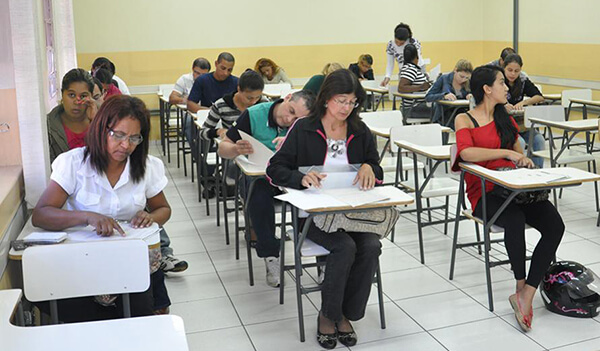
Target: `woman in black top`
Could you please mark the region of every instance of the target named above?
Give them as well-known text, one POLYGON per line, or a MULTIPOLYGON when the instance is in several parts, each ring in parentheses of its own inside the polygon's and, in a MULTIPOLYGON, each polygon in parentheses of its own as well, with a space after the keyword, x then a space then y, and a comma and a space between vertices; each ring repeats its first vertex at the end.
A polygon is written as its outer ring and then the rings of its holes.
POLYGON ((374 75, 372 67, 373 63, 373 57, 369 54, 363 54, 358 57, 357 63, 350 64, 348 68, 351 72, 355 74, 359 80, 374 80, 374 75))
MULTIPOLYGON (((340 69, 327 76, 318 95, 315 110, 310 116, 297 120, 294 126, 290 129, 282 146, 271 159, 266 172, 273 184, 298 189, 313 187, 319 188, 326 175, 313 171, 305 175, 297 169, 302 166, 325 165, 356 164, 361 165, 354 182, 364 189, 371 189, 383 179, 383 171, 379 164, 379 158, 371 132, 361 120, 358 114, 366 96, 365 92, 355 75, 348 70, 340 69)), ((326 271, 321 291, 322 303, 318 321, 318 341, 321 346, 328 349, 335 348, 338 340, 348 347, 356 344, 357 338, 350 322, 363 318, 371 287, 372 281, 378 265, 378 258, 381 252, 381 244, 377 234, 346 232, 325 233, 311 223, 308 233, 308 238, 329 250, 330 254, 326 258, 326 271)))
MULTIPOLYGON (((506 78, 506 83, 509 89, 507 98, 508 102, 505 106, 509 113, 516 111, 522 111, 525 106, 537 104, 545 100, 538 88, 526 77, 521 74, 523 63, 522 58, 517 54, 509 54, 503 61, 506 78), (526 96, 530 98, 525 99, 526 96)), ((525 147, 529 140, 529 133, 533 131, 533 152, 545 149, 545 141, 542 135, 538 133, 536 129, 529 129, 524 126, 524 117, 514 116, 519 126, 519 140, 524 151, 525 147)), ((537 168, 543 168, 543 158, 539 157, 531 157, 537 168)))

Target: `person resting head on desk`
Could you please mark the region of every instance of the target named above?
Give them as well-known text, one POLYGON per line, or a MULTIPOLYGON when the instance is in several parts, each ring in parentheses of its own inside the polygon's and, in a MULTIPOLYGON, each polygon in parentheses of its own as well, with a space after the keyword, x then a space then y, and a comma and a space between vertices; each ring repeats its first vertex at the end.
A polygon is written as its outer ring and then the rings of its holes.
MULTIPOLYGON (((75 148, 58 156, 51 166, 53 170, 48 186, 40 198, 32 214, 32 225, 47 230, 58 231, 77 226, 92 226, 99 236, 125 235, 118 221, 128 221, 132 227, 147 227, 155 223, 163 225, 171 216, 171 209, 163 192, 167 182, 163 163, 160 159, 148 155, 150 123, 149 113, 141 99, 124 95, 109 98, 102 106, 91 124, 86 137, 86 147, 75 148)), ((89 299, 79 299, 69 308, 61 308, 61 321, 79 321, 110 317, 120 309, 101 309, 89 299), (81 304, 90 306, 98 315, 89 316, 85 312, 90 311, 81 308, 81 304)), ((132 295, 132 315, 152 315, 155 308, 166 308, 170 303, 164 289, 165 296, 153 296, 151 289, 143 293, 132 295), (162 305, 153 306, 154 299, 163 298, 162 305)), ((152 282, 161 277, 163 272, 159 269, 160 253, 157 247, 151 251, 151 264, 152 282)), ((69 302, 61 302, 69 306, 69 302)))
MULTIPOLYGON (((228 159, 232 159, 240 155, 252 154, 254 150, 249 142, 241 138, 239 131, 242 131, 252 136, 274 152, 284 139, 289 127, 299 118, 305 117, 312 111, 315 99, 314 95, 309 91, 301 90, 276 101, 264 103, 247 108, 227 132, 224 139, 219 145, 218 152, 221 157, 228 159)), ((266 283, 272 287, 278 287, 280 283, 279 248, 279 240, 275 238, 275 217, 274 196, 280 193, 278 189, 274 187, 263 177, 254 177, 244 176, 242 191, 245 197, 248 197, 248 191, 253 183, 253 193, 246 200, 249 217, 256 235, 256 251, 258 256, 264 259, 266 268, 266 283)))
MULTIPOLYGON (((457 62, 453 71, 449 73, 439 76, 431 88, 427 93, 425 98, 427 102, 434 102, 442 100, 453 101, 460 99, 470 99, 471 95, 470 93, 469 82, 473 69, 472 65, 468 60, 462 59, 457 62)), ((442 116, 452 109, 440 104, 435 104, 435 107, 432 122, 439 123, 442 121, 442 116)), ((445 118, 443 119, 447 121, 449 119, 445 118)))
MULTIPOLYGON (((458 155, 456 164, 462 161, 471 162, 486 168, 494 170, 521 167, 533 167, 533 162, 524 155, 518 140, 518 127, 513 118, 509 116, 504 106, 507 102, 508 89, 503 70, 498 67, 489 65, 476 68, 471 77, 470 84, 476 104, 475 108, 466 113, 458 115, 455 122, 458 155)), ((560 215, 551 202, 541 199, 527 204, 518 204, 513 200, 498 217, 496 224, 504 229, 504 241, 516 282, 516 291, 509 298, 517 320, 524 331, 530 330, 533 316, 532 302, 537 288, 554 257, 563 235, 565 227, 560 215), (541 233, 541 238, 537 244, 532 257, 529 273, 526 274, 525 224, 530 225, 541 233)), ((467 195, 472 206, 474 215, 483 219, 483 212, 481 180, 471 173, 465 173, 465 177, 467 195)), ((486 182, 486 216, 491 219, 506 201, 503 190, 491 182, 486 182)))
MULTIPOLYGON (((383 171, 379 164, 379 157, 373 137, 368 127, 360 119, 359 112, 366 99, 366 94, 356 76, 346 68, 330 73, 325 80, 318 96, 314 112, 307 117, 297 121, 288 133, 280 149, 272 156, 266 172, 274 185, 298 189, 319 188, 325 175, 314 171, 304 174, 298 170, 301 166, 330 166, 354 164, 361 164, 354 183, 365 190, 372 188, 383 179, 383 171)), ((321 347, 328 349, 336 348, 337 340, 347 346, 353 346, 357 341, 357 337, 350 322, 363 318, 373 279, 378 266, 378 258, 381 252, 381 244, 376 234, 347 232, 324 233, 312 223, 308 232, 308 238, 330 251, 326 259, 326 270, 321 292, 322 304, 318 319, 317 339, 321 347)))
POLYGON ((91 75, 83 69, 77 68, 69 71, 63 78, 61 86, 61 98, 60 102, 47 116, 47 123, 50 159, 51 163, 58 155, 75 147, 79 147, 84 145, 84 137, 88 129, 90 122, 97 113, 98 108, 94 100, 94 81, 91 75))
MULTIPOLYGON (((523 63, 522 58, 517 54, 509 54, 503 61, 505 73, 509 90, 507 100, 506 109, 509 113, 513 111, 522 111, 525 107, 543 102, 544 98, 538 88, 530 81, 528 77, 521 74, 523 63)), ((516 118, 519 129, 519 141, 523 150, 529 141, 529 133, 533 133, 533 151, 545 150, 545 138, 535 129, 526 128, 524 124, 524 118, 522 114, 519 118, 516 118)), ((543 157, 533 157, 534 164, 539 168, 543 168, 543 157)))

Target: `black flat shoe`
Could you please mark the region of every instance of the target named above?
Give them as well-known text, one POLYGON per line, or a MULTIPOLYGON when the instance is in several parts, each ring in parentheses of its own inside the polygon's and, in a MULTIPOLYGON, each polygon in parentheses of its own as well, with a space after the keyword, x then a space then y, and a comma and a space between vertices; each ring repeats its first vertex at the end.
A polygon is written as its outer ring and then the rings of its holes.
POLYGON ((355 346, 357 342, 357 335, 353 329, 351 332, 342 332, 337 329, 337 322, 336 325, 337 334, 339 342, 348 347, 355 346))
POLYGON ((337 345, 337 333, 327 334, 321 333, 320 330, 320 313, 317 318, 318 319, 317 326, 317 340, 320 346, 326 349, 334 349, 337 345))

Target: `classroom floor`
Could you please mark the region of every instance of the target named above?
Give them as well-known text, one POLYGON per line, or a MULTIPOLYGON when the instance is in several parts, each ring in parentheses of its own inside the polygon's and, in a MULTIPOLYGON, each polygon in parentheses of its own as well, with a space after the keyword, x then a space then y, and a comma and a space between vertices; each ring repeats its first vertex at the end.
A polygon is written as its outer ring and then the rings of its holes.
MULTIPOLYGON (((381 260, 387 329, 380 329, 377 300, 374 287, 365 318, 354 324, 360 342, 351 350, 409 350, 414 351, 461 350, 541 350, 584 351, 600 350, 600 319, 577 319, 560 316, 546 310, 539 294, 535 297, 533 330, 527 334, 521 333, 507 299, 514 289, 512 274, 505 266, 492 268, 495 312, 488 311, 484 268, 475 251, 459 252, 454 280, 448 281, 453 225, 449 227, 450 235, 445 236, 442 225, 424 228, 426 265, 420 264, 415 215, 403 215, 397 226, 395 243, 384 239, 381 260)), ((249 286, 245 248, 242 241, 241 260, 235 260, 233 243, 225 246, 224 226, 217 227, 215 219, 215 200, 211 199, 211 216, 206 216, 205 202, 198 203, 196 185, 178 168, 174 152, 169 165, 164 157, 169 183, 165 192, 173 211, 171 219, 165 226, 170 236, 176 256, 189 262, 189 270, 167 275, 167 285, 172 302, 171 313, 183 317, 190 350, 320 350, 316 337, 316 318, 320 300, 319 292, 311 294, 303 300, 307 339, 303 344, 299 340, 294 284, 291 277, 286 277, 286 304, 278 304, 278 290, 266 286, 264 262, 254 256, 255 286, 249 286)), ((600 274, 600 228, 595 227, 596 217, 592 184, 566 189, 558 205, 567 229, 558 253, 558 258, 578 261, 600 274)), ((460 234, 468 240, 474 238, 473 222, 463 221, 460 225, 460 234)), ((540 235, 528 229, 527 239, 531 249, 540 235)), ((161 157, 158 145, 152 145, 151 154, 161 157)))

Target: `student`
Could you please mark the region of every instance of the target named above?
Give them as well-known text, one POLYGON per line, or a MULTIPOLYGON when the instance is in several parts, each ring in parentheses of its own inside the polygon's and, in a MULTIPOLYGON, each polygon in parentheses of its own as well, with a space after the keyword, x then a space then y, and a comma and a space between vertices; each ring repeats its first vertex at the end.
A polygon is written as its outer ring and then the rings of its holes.
POLYGON ((192 88, 194 81, 199 77, 209 72, 211 68, 210 62, 206 59, 201 57, 194 60, 192 68, 192 72, 183 75, 179 78, 174 86, 172 91, 169 97, 169 104, 186 104, 187 98, 192 88))
MULTIPOLYGON (((504 61, 507 56, 512 54, 516 54, 516 51, 511 47, 505 47, 501 52, 500 57, 497 59, 488 63, 487 65, 491 65, 499 67, 504 68, 504 61)), ((522 78, 527 78, 527 74, 523 71, 522 70, 520 74, 522 78)))
POLYGON ((320 74, 312 76, 306 84, 304 85, 303 90, 311 91, 314 95, 318 95, 320 89, 327 75, 335 71, 343 68, 341 64, 333 62, 334 63, 327 63, 320 74))
POLYGON ((47 123, 50 161, 53 162, 56 158, 60 154, 74 148, 80 147, 85 145, 84 138, 89 126, 90 122, 94 117, 97 110, 96 104, 92 97, 94 89, 94 82, 89 73, 82 69, 78 68, 69 71, 63 78, 61 86, 61 101, 47 116, 47 123))
MULTIPOLYGON (((458 153, 457 161, 471 162, 489 169, 524 167, 533 167, 532 161, 525 156, 517 138, 518 128, 513 118, 509 116, 503 105, 507 103, 506 95, 507 91, 503 69, 490 65, 476 68, 471 77, 470 84, 476 107, 467 113, 458 115, 455 124, 458 153)), ((522 205, 511 202, 497 219, 496 224, 504 229, 504 241, 516 282, 516 293, 511 295, 509 299, 518 322, 524 331, 530 330, 533 316, 532 301, 543 276, 554 257, 564 232, 565 227, 560 215, 550 201, 546 200, 522 205), (526 257, 525 224, 530 225, 541 233, 541 237, 534 250, 528 275, 526 275, 526 257)), ((475 215, 483 218, 483 205, 481 199, 481 180, 468 172, 465 176, 467 194, 475 215)), ((491 219, 506 199, 493 193, 495 185, 491 182, 486 182, 486 217, 491 219)))
POLYGON ((188 110, 194 113, 201 109, 209 109, 213 103, 225 95, 237 90, 238 78, 232 75, 232 73, 235 63, 235 59, 232 54, 225 52, 221 52, 215 62, 215 71, 201 76, 195 80, 187 100, 187 106, 188 110))
POLYGON ((92 96, 95 102, 98 109, 99 109, 102 104, 103 104, 106 97, 106 92, 101 82, 97 78, 93 78, 94 84, 93 94, 92 96))
MULTIPOLYGON (((240 155, 247 155, 253 153, 252 147, 248 141, 242 140, 238 131, 244 131, 263 143, 266 147, 274 151, 283 140, 289 127, 299 118, 307 116, 312 110, 315 99, 313 94, 309 91, 301 90, 276 101, 258 104, 247 109, 227 132, 225 138, 219 145, 218 155, 226 159, 233 159, 240 155)), ((257 236, 256 251, 258 256, 264 259, 266 267, 266 283, 272 287, 278 287, 280 283, 279 242, 275 237, 275 219, 274 196, 281 193, 264 178, 245 177, 245 189, 249 189, 251 183, 254 182, 253 192, 246 206, 252 226, 257 236)))
POLYGON ((351 72, 355 74, 359 80, 374 80, 374 74, 372 68, 373 63, 373 59, 371 55, 367 54, 364 54, 359 56, 357 63, 350 64, 348 68, 351 72))
POLYGON ((94 76, 95 71, 100 68, 104 68, 109 70, 113 75, 113 80, 115 80, 117 84, 116 84, 122 94, 127 95, 131 95, 127 85, 123 80, 116 75, 116 68, 113 62, 108 59, 109 58, 103 57, 97 57, 92 64, 90 73, 94 76))
MULTIPOLYGON (((469 88, 468 83, 473 70, 472 64, 466 60, 462 59, 457 62, 453 71, 447 74, 441 75, 436 81, 426 95, 426 102, 434 102, 444 100, 453 101, 459 99, 470 99, 471 95, 469 92, 469 88)), ((446 115, 450 109, 440 104, 435 104, 432 122, 439 123, 442 121, 442 116, 446 115)), ((445 117, 444 120, 449 121, 445 117)))
POLYGON ((394 33, 394 40, 390 40, 386 49, 387 58, 386 75, 381 85, 386 87, 390 80, 394 67, 395 60, 398 64, 399 71, 401 71, 406 61, 404 57, 404 49, 406 45, 411 44, 416 47, 418 60, 416 64, 420 67, 424 67, 421 51, 421 43, 416 39, 412 37, 412 32, 410 28, 407 24, 401 23, 396 26, 394 33))
POLYGON ((226 132, 245 110, 250 107, 261 101, 264 84, 262 77, 255 71, 248 69, 239 77, 237 91, 225 95, 213 104, 201 130, 201 138, 204 140, 210 140, 216 137, 224 138, 226 132), (220 120, 222 128, 215 128, 220 120))
MULTIPOLYGON (((299 171, 299 167, 318 165, 336 165, 361 164, 355 181, 362 189, 370 189, 383 180, 383 171, 379 164, 379 157, 373 137, 369 129, 360 119, 359 113, 367 95, 355 75, 343 68, 327 76, 317 99, 314 112, 308 117, 297 121, 288 133, 282 146, 271 159, 267 171, 267 175, 275 185, 297 189, 320 188, 320 182, 325 176, 314 171, 304 174, 299 171)), ((324 232, 311 223, 308 232, 308 238, 331 252, 326 258, 326 269, 321 291, 321 306, 318 318, 317 337, 320 346, 327 349, 334 349, 338 341, 347 346, 354 346, 357 341, 357 336, 350 322, 363 318, 381 252, 381 242, 376 234, 339 231, 332 233, 324 232)))
POLYGON ((270 59, 266 58, 261 58, 256 62, 254 70, 260 74, 265 84, 272 84, 287 83, 291 86, 293 85, 291 80, 288 77, 284 69, 278 66, 275 62, 270 59))
MULTIPOLYGON (((532 105, 543 102, 544 98, 538 88, 526 77, 520 75, 523 64, 522 58, 517 54, 510 54, 503 60, 505 74, 507 79, 507 84, 509 88, 507 100, 509 102, 505 105, 507 112, 523 110, 525 106, 532 105), (526 96, 530 98, 525 99, 526 96)), ((534 133, 533 138, 533 151, 537 151, 545 149, 545 138, 535 129, 530 129, 525 127, 524 122, 524 117, 518 118, 519 134, 519 140, 523 149, 529 141, 529 133, 534 133)), ((540 157, 534 157, 533 161, 537 168, 543 168, 544 159, 540 157)))
POLYGON ((94 77, 98 79, 102 84, 106 94, 106 98, 116 95, 122 95, 121 91, 115 86, 113 79, 113 74, 109 70, 103 68, 97 69, 94 74, 94 77))
MULTIPOLYGON (((167 183, 164 166, 161 160, 148 154, 150 125, 150 115, 142 101, 136 98, 120 95, 107 100, 91 123, 86 139, 86 147, 75 148, 58 156, 52 165, 53 171, 48 186, 40 198, 32 214, 32 222, 34 226, 53 231, 79 226, 91 225, 99 236, 124 234, 117 220, 127 220, 135 226, 148 227, 155 222, 162 226, 169 218, 172 212, 163 191, 167 183)), ((122 314, 122 308, 115 308, 112 301, 102 298, 88 298, 59 300, 60 319, 65 322, 71 322, 115 318, 122 314)), ((143 293, 131 294, 132 316, 153 315, 155 309, 167 308, 170 304, 165 288, 164 295, 153 294, 154 285, 143 293)), ((152 285, 164 279, 156 261, 161 254, 150 251, 152 285)), ((106 272, 107 276, 119 272, 106 272)))
MULTIPOLYGON (((427 77, 418 66, 419 56, 416 46, 410 44, 405 45, 403 54, 404 62, 400 74, 400 78, 398 88, 398 92, 405 93, 411 93, 415 92, 426 91, 431 85, 427 77)), ((425 99, 414 99, 402 98, 402 112, 404 124, 406 124, 408 118, 431 118, 431 107, 427 106, 425 99)))

